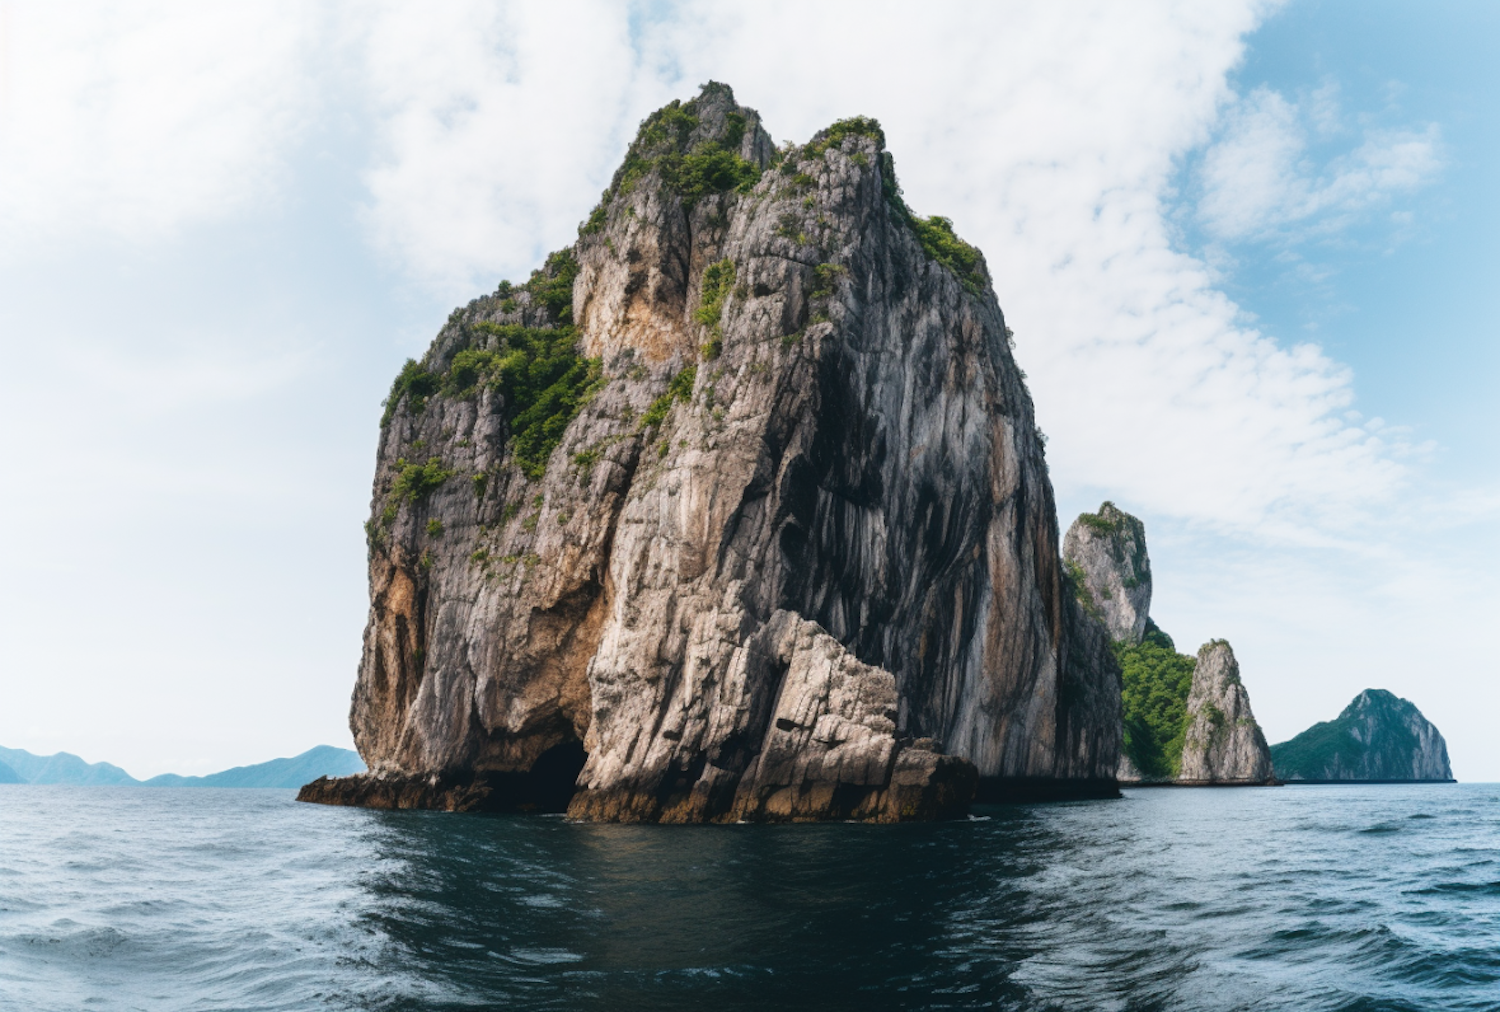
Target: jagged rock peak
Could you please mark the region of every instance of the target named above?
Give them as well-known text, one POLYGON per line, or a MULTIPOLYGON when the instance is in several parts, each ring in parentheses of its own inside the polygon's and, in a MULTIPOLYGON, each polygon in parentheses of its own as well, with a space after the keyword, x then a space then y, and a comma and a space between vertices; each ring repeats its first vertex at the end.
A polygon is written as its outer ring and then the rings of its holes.
POLYGON ((942 217, 919 218, 905 205, 876 121, 844 119, 805 144, 774 149, 757 116, 716 83, 649 116, 579 238, 521 285, 507 285, 455 312, 420 363, 411 361, 392 387, 378 453, 369 531, 370 612, 350 722, 370 776, 320 782, 308 800, 400 807, 563 807, 580 819, 654 821, 932 818, 961 811, 974 790, 1112 790, 1120 734, 1119 673, 1104 632, 1065 590, 1051 489, 1028 395, 981 257, 942 217))
POLYGON ((1453 776, 1444 739, 1436 727, 1426 720, 1414 704, 1385 690, 1368 689, 1360 693, 1333 721, 1319 723, 1289 741, 1272 746, 1271 752, 1278 776, 1284 780, 1423 781, 1451 781, 1453 776))
POLYGON ((1264 783, 1272 778, 1272 760, 1264 735, 1252 712, 1248 695, 1241 681, 1238 664, 1228 641, 1212 640, 1198 651, 1187 707, 1188 723, 1185 733, 1178 782, 1219 784, 1264 783))
POLYGON ((1135 645, 1142 641, 1149 612, 1152 590, 1152 576, 1142 521, 1106 500, 1096 514, 1084 513, 1070 526, 1064 541, 1064 555, 1080 599, 1086 609, 1103 621, 1112 639, 1135 645))

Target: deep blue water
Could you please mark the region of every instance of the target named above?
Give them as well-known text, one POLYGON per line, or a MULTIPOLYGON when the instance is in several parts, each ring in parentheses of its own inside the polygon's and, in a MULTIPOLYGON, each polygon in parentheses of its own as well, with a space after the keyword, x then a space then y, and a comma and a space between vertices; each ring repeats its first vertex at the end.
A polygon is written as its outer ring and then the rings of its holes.
POLYGON ((974 821, 933 825, 633 827, 570 824, 556 817, 388 813, 298 805, 287 791, 0 786, 0 1010, 625 1009, 1491 1010, 1500 1009, 1500 785, 1134 790, 1121 801, 983 808, 974 821))

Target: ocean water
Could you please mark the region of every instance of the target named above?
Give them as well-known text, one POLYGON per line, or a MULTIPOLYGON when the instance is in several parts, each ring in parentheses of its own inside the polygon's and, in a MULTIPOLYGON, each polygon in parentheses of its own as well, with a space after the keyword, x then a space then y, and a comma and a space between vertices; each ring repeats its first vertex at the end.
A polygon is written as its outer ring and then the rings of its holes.
POLYGON ((291 1010, 626 1009, 1471 1010, 1500 1010, 1500 785, 1461 785, 1128 791, 1124 800, 983 808, 969 821, 931 825, 632 827, 570 824, 556 817, 392 813, 298 805, 289 791, 0 786, 0 1010, 291 1010))

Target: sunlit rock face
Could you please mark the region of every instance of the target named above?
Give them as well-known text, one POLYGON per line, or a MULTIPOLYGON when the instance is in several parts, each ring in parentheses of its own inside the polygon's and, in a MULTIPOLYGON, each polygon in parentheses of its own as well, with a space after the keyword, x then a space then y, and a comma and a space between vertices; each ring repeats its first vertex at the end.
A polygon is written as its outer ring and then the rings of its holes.
POLYGON ((1143 522, 1109 502, 1104 502, 1097 513, 1080 515, 1070 527, 1064 540, 1064 556, 1074 576, 1087 591, 1086 606, 1090 606, 1104 624, 1112 640, 1135 644, 1141 643, 1149 613, 1152 591, 1152 578, 1143 522))
POLYGON ((1267 742, 1251 710, 1249 696, 1240 680, 1239 667, 1229 643, 1215 639, 1199 649, 1187 705, 1189 720, 1184 740, 1178 781, 1184 783, 1230 784, 1237 783, 1264 783, 1272 777, 1272 762, 1267 742))
POLYGON ((903 204, 878 124, 845 120, 801 147, 777 152, 754 111, 737 105, 727 87, 711 84, 694 100, 651 116, 576 245, 531 280, 460 308, 394 388, 380 445, 369 529, 371 609, 350 720, 369 775, 309 785, 308 801, 463 809, 564 807, 578 819, 679 822, 848 818, 887 822, 952 816, 979 795, 1112 792, 1120 741, 1120 680, 1107 635, 1064 586, 1053 497, 1033 412, 982 257, 939 219, 916 219, 903 204))

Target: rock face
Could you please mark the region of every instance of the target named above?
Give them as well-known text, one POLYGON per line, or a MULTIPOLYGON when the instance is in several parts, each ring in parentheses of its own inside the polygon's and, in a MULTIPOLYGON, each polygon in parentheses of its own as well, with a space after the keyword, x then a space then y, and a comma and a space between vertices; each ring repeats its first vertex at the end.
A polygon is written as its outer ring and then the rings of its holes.
POLYGON ((1385 690, 1367 689, 1354 699, 1334 721, 1319 723, 1296 737, 1270 748, 1278 776, 1287 781, 1451 781, 1453 777, 1444 738, 1413 704, 1385 690))
POLYGON ((1127 784, 1172 783, 1190 785, 1265 783, 1272 778, 1270 753, 1252 711, 1230 644, 1218 639, 1203 646, 1195 659, 1176 653, 1174 643, 1149 620, 1153 581, 1143 522, 1106 500, 1096 514, 1082 514, 1070 527, 1064 541, 1064 558, 1079 604, 1106 626, 1124 673, 1122 753, 1117 766, 1117 780, 1127 784))
POLYGON ((1266 740, 1251 710, 1248 694, 1240 681, 1239 668, 1230 645, 1224 640, 1216 640, 1202 646, 1198 653, 1187 705, 1188 720, 1177 782, 1212 784, 1263 783, 1272 778, 1272 760, 1266 740))
POLYGON ((1104 623, 1112 639, 1132 644, 1141 643, 1149 612, 1152 590, 1152 579, 1143 522, 1106 501, 1095 514, 1081 514, 1070 527, 1064 541, 1064 557, 1073 577, 1086 591, 1085 606, 1091 608, 1104 623))
POLYGON ((454 312, 420 363, 410 363, 394 387, 380 442, 369 535, 371 607, 350 721, 369 774, 309 784, 304 799, 391 807, 566 808, 574 818, 672 821, 935 818, 962 811, 975 791, 1112 791, 1120 731, 1119 674, 1105 633, 1064 588, 1053 499, 1032 410, 982 258, 941 219, 916 219, 902 201, 877 123, 861 119, 840 122, 802 147, 777 152, 754 111, 736 105, 728 88, 710 84, 697 99, 651 116, 577 243, 521 287, 507 286, 454 312), (562 377, 533 399, 526 385, 537 372, 562 377))

